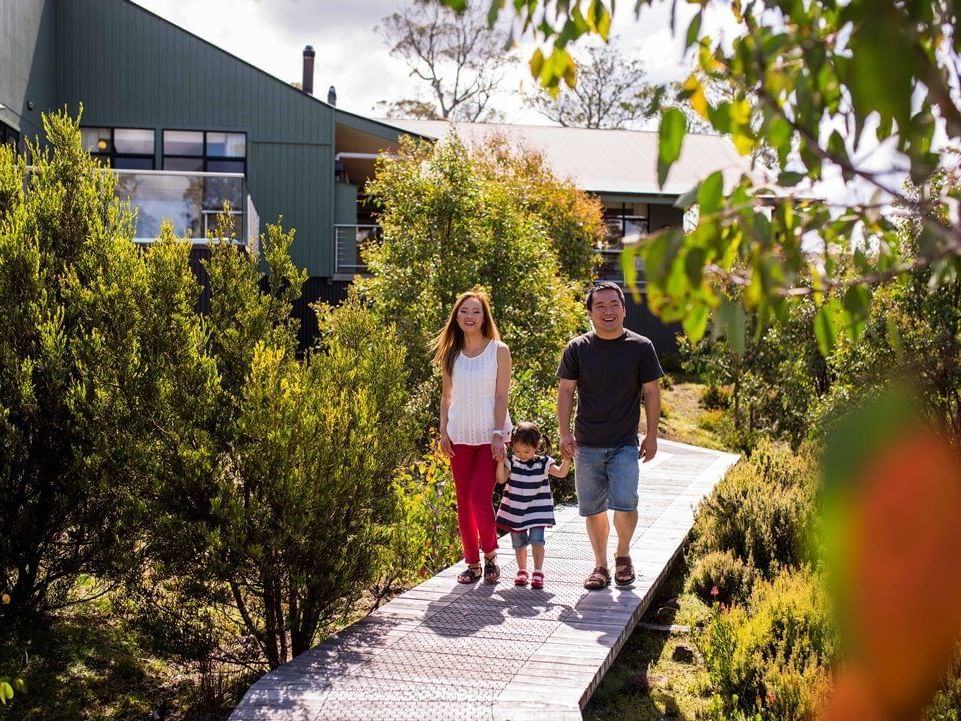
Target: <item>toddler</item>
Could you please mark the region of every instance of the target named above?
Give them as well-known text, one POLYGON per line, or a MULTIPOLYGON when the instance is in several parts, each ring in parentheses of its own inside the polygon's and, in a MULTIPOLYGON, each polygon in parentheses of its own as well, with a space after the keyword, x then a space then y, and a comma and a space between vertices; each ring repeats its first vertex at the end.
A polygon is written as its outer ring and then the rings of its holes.
POLYGON ((497 482, 506 485, 496 519, 499 528, 510 531, 518 567, 514 585, 525 586, 530 582, 532 589, 544 588, 543 562, 544 558, 544 530, 554 525, 553 501, 550 486, 549 476, 565 478, 570 470, 570 460, 566 458, 558 466, 550 456, 541 454, 542 435, 535 424, 526 422, 516 425, 512 434, 511 455, 497 467, 497 482), (528 544, 533 546, 534 570, 530 578, 527 569, 528 544))

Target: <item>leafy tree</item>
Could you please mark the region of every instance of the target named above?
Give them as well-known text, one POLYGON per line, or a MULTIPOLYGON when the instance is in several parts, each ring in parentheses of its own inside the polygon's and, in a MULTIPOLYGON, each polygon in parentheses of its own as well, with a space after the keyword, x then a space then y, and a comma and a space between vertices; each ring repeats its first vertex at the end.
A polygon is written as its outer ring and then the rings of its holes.
MULTIPOLYGON (((502 335, 511 348, 516 374, 530 372, 530 381, 539 390, 553 385, 557 360, 565 342, 574 334, 582 314, 575 301, 573 289, 559 268, 559 259, 546 233, 548 225, 516 191, 519 180, 511 179, 517 165, 505 158, 504 165, 478 151, 470 151, 455 137, 436 145, 404 141, 398 158, 383 163, 369 191, 382 209, 383 242, 366 257, 373 276, 363 283, 363 290, 381 316, 397 323, 398 333, 408 351, 412 381, 415 387, 433 378, 428 343, 443 325, 458 293, 481 286, 491 294, 493 309, 502 335)), ((418 391, 424 409, 437 406, 433 392, 418 391)))
POLYGON ((0 511, 0 583, 11 599, 0 612, 12 616, 41 613, 83 600, 85 595, 69 595, 80 572, 114 579, 138 560, 134 551, 147 500, 154 493, 153 443, 164 423, 163 404, 180 393, 182 383, 209 380, 210 366, 180 375, 178 358, 198 357, 200 329, 188 319, 198 291, 187 264, 187 250, 163 241, 145 254, 133 244, 133 214, 113 197, 114 176, 101 170, 82 149, 77 121, 58 113, 43 119, 49 147, 32 147, 33 169, 8 148, 0 149, 0 289, 7 311, 0 326, 0 432, 3 450, 0 460, 0 489, 6 501, 0 511))
MULTIPOLYGON (((297 357, 296 327, 290 317, 291 303, 299 295, 304 274, 292 264, 288 251, 294 234, 269 225, 260 256, 251 256, 229 243, 214 244, 208 268, 212 298, 206 325, 206 351, 217 365, 219 384, 209 392, 208 412, 193 419, 194 425, 207 429, 207 445, 200 454, 208 463, 186 481, 171 476, 160 494, 168 511, 156 526, 154 556, 171 598, 158 600, 158 605, 206 603, 239 616, 245 634, 252 639, 260 656, 272 669, 309 648, 318 630, 345 613, 381 572, 382 556, 375 552, 394 513, 390 476, 411 452, 404 417, 406 385, 403 348, 396 343, 391 326, 376 319, 354 299, 335 310, 321 308, 321 343, 301 361, 297 357)), ((228 228, 217 231, 228 238, 228 228)))
POLYGON ((497 114, 488 106, 503 79, 503 70, 515 60, 509 53, 509 41, 506 33, 488 26, 486 16, 480 12, 469 10, 457 15, 427 0, 417 1, 384 18, 375 29, 390 48, 391 54, 404 60, 413 76, 425 82, 429 87, 436 105, 417 99, 406 99, 386 105, 389 112, 412 113, 414 117, 436 117, 444 119, 475 121, 496 118, 497 114))
MULTIPOLYGON (((383 163, 369 191, 381 208, 382 243, 366 256, 372 275, 361 284, 377 315, 396 323, 399 338, 407 350, 411 393, 410 413, 424 429, 436 426, 439 377, 430 365, 429 343, 444 323, 458 293, 480 286, 490 292, 495 318, 514 359, 514 393, 537 398, 554 386, 558 359, 565 343, 574 335, 583 316, 570 281, 561 270, 556 248, 547 234, 552 225, 551 213, 556 209, 572 221, 583 211, 585 227, 600 226, 596 204, 579 200, 562 209, 572 198, 570 189, 556 182, 548 198, 535 199, 536 194, 519 191, 529 177, 547 186, 548 179, 540 162, 525 170, 525 160, 509 157, 503 145, 493 141, 494 156, 482 147, 472 151, 454 137, 436 145, 404 140, 397 158, 383 163)), ((569 237, 589 249, 594 240, 580 229, 569 237)))
POLYGON ((487 138, 472 156, 477 168, 490 182, 506 185, 526 211, 539 220, 565 276, 580 286, 585 286, 594 278, 602 258, 595 252, 606 242, 607 236, 602 204, 595 198, 577 189, 573 182, 555 177, 540 151, 518 146, 505 136, 495 134, 487 138))
POLYGON ((556 96, 540 86, 535 93, 524 98, 528 104, 549 119, 565 127, 604 128, 625 128, 651 117, 646 99, 650 92, 642 62, 638 59, 625 57, 612 38, 610 44, 590 47, 577 62, 576 84, 572 87, 562 86, 556 96))
MULTIPOLYGON (((942 147, 957 146, 961 135, 961 107, 952 88, 959 86, 959 6, 942 0, 909 3, 898 0, 802 3, 791 0, 758 0, 729 6, 742 33, 728 43, 703 35, 702 19, 709 3, 704 3, 684 31, 685 47, 693 50, 698 65, 683 86, 688 100, 697 113, 746 154, 765 142, 777 151, 778 184, 785 190, 800 185, 798 195, 771 200, 767 190, 746 177, 726 196, 718 173, 709 177, 679 202, 685 207, 697 202, 700 212, 696 229, 686 235, 679 229, 665 230, 636 251, 644 256, 650 304, 666 319, 684 319, 685 330, 694 340, 703 336, 710 312, 724 309, 713 289, 717 283, 734 283, 745 288, 738 307, 757 311, 763 323, 782 317, 790 300, 811 295, 817 307, 813 325, 823 351, 831 348, 841 334, 857 335, 868 315, 873 289, 915 269, 930 269, 933 288, 954 277, 961 264, 961 225, 956 219, 944 224, 925 216, 917 258, 902 257, 896 224, 882 210, 887 198, 910 206, 910 198, 889 180, 891 174, 867 166, 857 153, 888 139, 906 160, 913 183, 923 185, 940 164, 935 134, 943 133, 942 147), (877 201, 848 204, 838 212, 811 200, 805 185, 836 171, 847 181, 858 180, 879 192, 877 201), (697 74, 735 84, 734 97, 714 103, 709 99, 697 74), (818 263, 802 252, 802 237, 817 237, 823 249, 818 263), (753 123, 750 97, 758 98, 761 120, 753 123), (847 266, 855 270, 849 277, 838 273, 847 266)), ((554 44, 548 56, 539 48, 531 59, 531 70, 545 88, 557 89, 561 80, 572 84, 576 64, 566 48, 584 34, 608 39, 613 2, 542 0, 511 5, 523 30, 554 44)), ((682 111, 670 108, 661 118, 658 172, 662 183, 679 155, 687 125, 682 111)), ((733 332, 744 320, 726 309, 717 316, 733 332)), ((633 265, 632 249, 622 254, 627 273, 633 265)), ((496 18, 504 4, 491 0, 490 16, 496 18)), ((923 199, 927 207, 951 197, 949 190, 944 197, 923 199)), ((463 7, 464 0, 438 0, 449 7, 463 7)), ((635 3, 636 13, 648 3, 635 3)))
POLYGON ((443 119, 438 115, 436 106, 432 102, 419 99, 404 99, 397 101, 378 101, 373 108, 374 111, 388 118, 408 118, 432 120, 438 120, 443 119))

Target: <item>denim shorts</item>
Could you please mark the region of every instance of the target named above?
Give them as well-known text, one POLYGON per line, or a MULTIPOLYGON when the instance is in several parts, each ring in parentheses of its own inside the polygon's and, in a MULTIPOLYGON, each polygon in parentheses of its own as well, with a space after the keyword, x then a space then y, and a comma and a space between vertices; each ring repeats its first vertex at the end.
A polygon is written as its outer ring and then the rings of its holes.
POLYGON ((578 447, 575 456, 575 488, 578 501, 579 515, 585 517, 604 512, 609 509, 617 511, 636 511, 638 502, 639 462, 637 445, 626 445, 612 448, 588 447, 578 447))
POLYGON ((529 545, 536 545, 545 546, 545 527, 535 527, 527 530, 516 532, 512 531, 511 535, 512 546, 516 551, 529 545))

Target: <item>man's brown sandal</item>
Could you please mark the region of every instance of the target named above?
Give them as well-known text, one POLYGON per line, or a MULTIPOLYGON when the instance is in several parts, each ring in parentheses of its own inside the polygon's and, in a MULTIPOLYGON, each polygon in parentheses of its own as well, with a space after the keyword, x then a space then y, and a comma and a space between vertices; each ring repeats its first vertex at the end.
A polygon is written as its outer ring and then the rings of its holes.
POLYGON ((491 584, 496 583, 500 577, 500 569, 496 562, 496 556, 493 558, 485 558, 484 569, 484 579, 486 583, 491 584))
POLYGON ((615 581, 618 586, 624 586, 632 584, 635 580, 635 573, 631 557, 629 556, 615 556, 615 581))
POLYGON ((588 590, 600 590, 606 587, 610 582, 610 574, 606 567, 599 566, 595 568, 588 578, 584 582, 584 588, 588 590))
POLYGON ((460 573, 457 577, 457 582, 461 584, 472 584, 478 581, 481 577, 480 568, 480 564, 470 564, 464 572, 460 573))

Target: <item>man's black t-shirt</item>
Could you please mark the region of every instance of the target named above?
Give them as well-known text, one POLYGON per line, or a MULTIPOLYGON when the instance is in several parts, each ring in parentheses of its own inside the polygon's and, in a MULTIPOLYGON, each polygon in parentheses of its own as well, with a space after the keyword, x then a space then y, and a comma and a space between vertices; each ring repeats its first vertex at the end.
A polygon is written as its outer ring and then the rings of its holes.
POLYGON ((637 444, 642 385, 664 375, 652 343, 649 339, 626 329, 618 339, 607 340, 600 338, 592 331, 572 339, 566 347, 557 372, 558 378, 577 381, 578 401, 574 432, 577 443, 589 447, 616 447, 637 444))

